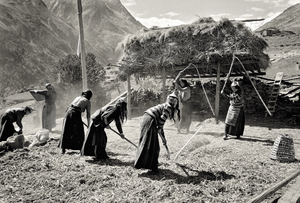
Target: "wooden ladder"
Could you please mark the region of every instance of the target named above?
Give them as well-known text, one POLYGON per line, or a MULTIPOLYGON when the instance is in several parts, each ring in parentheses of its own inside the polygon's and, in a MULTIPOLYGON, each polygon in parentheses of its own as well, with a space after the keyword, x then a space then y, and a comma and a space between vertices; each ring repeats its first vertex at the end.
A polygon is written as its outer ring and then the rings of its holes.
MULTIPOLYGON (((276 75, 274 82, 272 86, 271 92, 269 96, 268 104, 267 106, 269 110, 272 115, 273 116, 275 112, 275 108, 277 100, 280 90, 281 83, 283 75, 283 72, 278 72, 276 75)), ((268 114, 266 111, 265 117, 269 116, 268 115, 268 114)))

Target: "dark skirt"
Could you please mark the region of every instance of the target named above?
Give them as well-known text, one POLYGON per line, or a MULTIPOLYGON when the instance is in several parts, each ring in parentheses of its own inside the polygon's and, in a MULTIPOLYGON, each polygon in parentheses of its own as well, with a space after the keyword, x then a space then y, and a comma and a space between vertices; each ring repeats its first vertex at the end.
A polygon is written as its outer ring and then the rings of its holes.
POLYGON ((241 108, 236 122, 235 125, 236 126, 226 124, 225 129, 226 134, 237 136, 242 136, 244 132, 245 120, 245 116, 243 108, 241 108))
POLYGON ((64 119, 62 132, 59 143, 58 147, 63 148, 61 149, 66 149, 81 150, 82 148, 83 143, 84 139, 84 129, 83 122, 81 116, 81 112, 73 108, 69 108, 66 114, 64 119))
POLYGON ((13 136, 16 131, 13 124, 6 114, 4 114, 1 116, 0 131, 0 141, 6 141, 8 137, 13 136))
POLYGON ((105 159, 109 158, 107 154, 105 148, 106 150, 107 140, 107 136, 104 130, 104 129, 103 125, 99 125, 97 128, 92 121, 90 128, 89 128, 85 138, 83 146, 81 151, 81 155, 84 156, 95 156, 97 160, 98 159, 105 159))
POLYGON ((158 170, 158 160, 160 149, 158 137, 157 126, 156 128, 155 120, 149 115, 145 113, 142 119, 143 119, 141 125, 141 131, 140 135, 139 144, 135 160, 134 167, 138 169, 142 168, 147 169, 151 169, 154 171, 158 170))
POLYGON ((56 126, 56 105, 54 104, 45 104, 43 108, 42 115, 42 126, 45 130, 46 129, 50 130, 56 126))
POLYGON ((181 115, 181 119, 179 123, 180 130, 181 129, 186 129, 188 132, 192 121, 192 107, 190 102, 187 101, 182 103, 181 115))

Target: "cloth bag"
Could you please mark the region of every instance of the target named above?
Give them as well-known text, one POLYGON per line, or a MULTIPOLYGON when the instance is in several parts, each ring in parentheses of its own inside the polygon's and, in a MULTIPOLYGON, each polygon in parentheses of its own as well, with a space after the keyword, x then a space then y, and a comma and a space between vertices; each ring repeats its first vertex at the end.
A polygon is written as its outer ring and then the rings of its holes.
POLYGON ((293 139, 288 135, 287 134, 285 135, 281 135, 277 137, 273 145, 273 148, 271 152, 270 158, 274 160, 277 160, 281 162, 293 162, 295 159, 295 155, 293 139))
POLYGON ((36 140, 33 141, 29 146, 29 147, 38 146, 45 143, 49 140, 49 137, 50 131, 46 129, 41 129, 43 130, 39 130, 36 134, 35 136, 36 140))

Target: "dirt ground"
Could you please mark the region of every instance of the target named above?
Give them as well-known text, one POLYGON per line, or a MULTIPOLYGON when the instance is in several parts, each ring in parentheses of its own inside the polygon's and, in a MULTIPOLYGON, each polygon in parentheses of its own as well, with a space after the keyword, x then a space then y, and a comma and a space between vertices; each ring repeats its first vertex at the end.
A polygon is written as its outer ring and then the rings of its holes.
MULTIPOLYGON (((164 127, 167 142, 171 155, 171 160, 167 159, 166 149, 161 145, 159 161, 160 174, 156 176, 150 175, 143 170, 137 170, 132 167, 136 151, 134 146, 110 130, 106 130, 108 138, 107 151, 111 159, 106 162, 91 162, 92 157, 81 157, 78 152, 67 152, 64 156, 60 155, 60 151, 56 146, 61 133, 63 118, 58 118, 56 128, 50 135, 50 141, 44 146, 33 148, 29 151, 18 151, 4 155, 0 160, 5 170, 12 171, 6 176, 2 176, 1 182, 5 183, 0 191, 0 200, 9 200, 13 202, 21 199, 25 202, 39 202, 43 200, 51 202, 63 202, 58 196, 68 202, 100 202, 101 198, 107 199, 103 202, 189 202, 244 202, 253 198, 294 172, 298 167, 300 156, 300 146, 299 128, 291 127, 277 119, 261 116, 246 115, 246 122, 244 134, 239 140, 234 137, 224 141, 222 137, 224 130, 224 116, 217 120, 209 115, 200 115, 193 120, 189 134, 178 134, 173 122, 168 120, 164 127), (270 159, 271 150, 276 138, 284 133, 293 138, 296 158, 296 162, 291 164, 285 163, 279 163, 270 159), (23 180, 21 185, 17 182, 16 175, 23 180), (45 189, 50 191, 47 193, 40 193, 45 189), (19 171, 13 167, 20 167, 19 171), (79 196, 68 195, 71 193, 79 196)), ((34 141, 35 135, 41 128, 40 120, 42 105, 29 100, 10 107, 18 107, 26 105, 33 105, 37 111, 24 117, 23 121, 25 138, 28 144, 34 141)), ((141 116, 128 119, 123 125, 123 130, 126 138, 138 146, 141 116)), ((288 186, 276 192, 276 196, 284 194, 288 186)), ((269 199, 263 203, 274 202, 269 199)), ((112 122, 111 127, 116 130, 115 126, 112 122)))
MULTIPOLYGON (((297 146, 300 142, 299 131, 299 126, 295 127, 287 126, 286 123, 275 118, 253 115, 246 115, 246 122, 244 134, 240 140, 238 140, 233 137, 227 141, 222 140, 225 125, 224 122, 225 118, 222 116, 217 120, 209 115, 199 115, 193 119, 190 130, 190 134, 177 134, 177 131, 174 125, 171 121, 167 121, 164 129, 169 144, 169 148, 172 148, 172 143, 176 143, 179 139, 184 143, 198 130, 200 131, 194 136, 200 139, 205 137, 209 143, 216 143, 224 145, 230 144, 232 142, 236 142, 245 141, 250 143, 255 142, 266 142, 270 140, 274 141, 279 135, 287 134, 294 139, 296 154, 300 160, 300 153, 297 146), (202 126, 200 130, 199 129, 202 126)), ((19 107, 27 105, 33 106, 36 110, 32 114, 28 115, 23 118, 23 125, 24 127, 23 132, 25 136, 29 136, 30 138, 43 128, 41 128, 41 113, 43 104, 39 102, 35 102, 34 100, 31 100, 13 105, 9 108, 15 107, 19 107)), ((139 131, 141 116, 137 117, 134 117, 126 122, 123 126, 124 133, 127 138, 138 144, 139 131)), ((56 121, 57 125, 49 137, 59 138, 61 133, 63 118, 58 118, 56 121)), ((109 138, 108 142, 124 142, 114 132, 110 131, 108 133, 109 138)), ((85 114, 83 114, 83 121, 86 122, 85 114)), ((115 128, 113 123, 111 128, 115 128)), ((0 110, 4 112, 4 109, 0 110)))

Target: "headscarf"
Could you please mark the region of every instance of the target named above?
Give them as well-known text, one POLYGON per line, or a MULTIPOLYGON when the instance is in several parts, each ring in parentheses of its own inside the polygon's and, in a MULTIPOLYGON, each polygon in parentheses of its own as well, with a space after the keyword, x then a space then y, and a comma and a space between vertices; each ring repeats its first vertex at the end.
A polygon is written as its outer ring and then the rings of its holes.
POLYGON ((83 96, 89 100, 91 99, 89 98, 91 98, 93 94, 91 90, 90 89, 86 89, 88 90, 83 91, 81 95, 83 96))
POLYGON ((180 115, 179 104, 179 100, 174 91, 172 94, 171 92, 171 94, 167 96, 167 100, 166 103, 172 107, 172 110, 170 115, 170 119, 173 119, 175 122, 174 116, 176 110, 177 112, 177 116, 179 121, 180 119, 180 115), (177 99, 177 103, 176 106, 173 106, 170 102, 170 98, 172 97, 177 99))
POLYGON ((23 110, 26 112, 33 113, 31 112, 35 111, 32 107, 28 106, 24 106, 26 107, 23 107, 23 110))
POLYGON ((53 86, 49 83, 46 83, 46 89, 51 90, 55 90, 53 86))
POLYGON ((190 85, 187 80, 183 79, 181 79, 179 80, 185 84, 183 86, 179 85, 183 88, 186 87, 190 87, 190 85))

